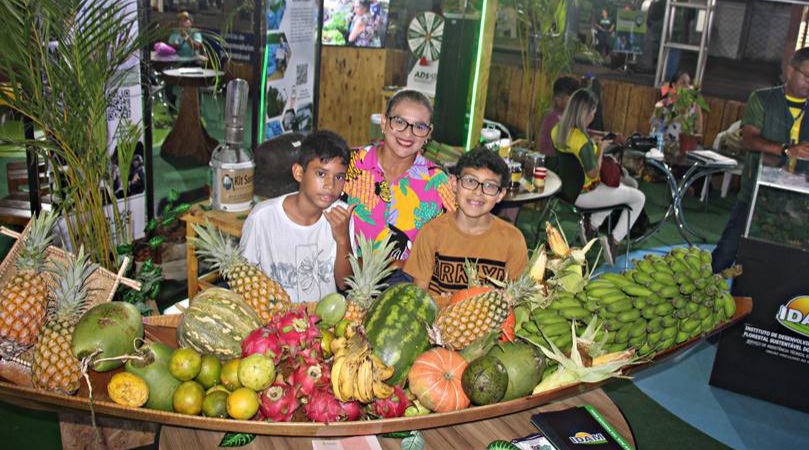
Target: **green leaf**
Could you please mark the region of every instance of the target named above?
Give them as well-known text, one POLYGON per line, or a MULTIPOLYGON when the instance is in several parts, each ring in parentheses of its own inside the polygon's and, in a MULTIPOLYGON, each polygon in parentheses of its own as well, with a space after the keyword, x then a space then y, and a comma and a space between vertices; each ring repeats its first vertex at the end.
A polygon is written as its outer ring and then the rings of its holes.
POLYGON ((252 442, 256 438, 256 434, 244 433, 237 433, 227 432, 223 437, 218 447, 239 447, 244 446, 252 442))
POLYGON ((166 198, 168 203, 172 203, 176 202, 179 198, 179 194, 177 190, 175 189, 171 189, 168 194, 166 198))
POLYGON ((412 435, 412 431, 400 431, 396 432, 392 432, 379 435, 383 438, 402 439, 406 438, 412 435))
POLYGON ((402 450, 423 450, 425 445, 425 440, 421 432, 417 430, 412 431, 410 436, 407 437, 402 440, 402 450))
POLYGON ((143 231, 147 234, 153 231, 157 228, 158 224, 157 220, 155 218, 151 218, 147 223, 143 231))
POLYGON ((159 247, 159 246, 167 240, 164 236, 155 236, 148 240, 148 244, 150 248, 155 249, 159 247))
POLYGON ((127 254, 131 254, 133 251, 134 247, 130 244, 125 244, 127 245, 121 245, 117 246, 116 251, 117 251, 119 255, 127 254))
POLYGON ((183 203, 174 207, 171 212, 179 216, 183 214, 188 211, 191 207, 191 203, 183 203))

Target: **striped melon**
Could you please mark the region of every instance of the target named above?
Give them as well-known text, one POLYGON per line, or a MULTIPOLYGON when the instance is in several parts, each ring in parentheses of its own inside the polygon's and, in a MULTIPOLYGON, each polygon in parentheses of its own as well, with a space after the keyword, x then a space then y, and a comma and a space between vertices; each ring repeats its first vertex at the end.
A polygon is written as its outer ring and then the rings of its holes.
POLYGON ((372 304, 364 318, 364 327, 367 338, 375 354, 386 364, 395 368, 394 376, 385 382, 395 386, 405 380, 408 372, 416 358, 430 347, 427 330, 433 324, 438 312, 436 305, 428 293, 414 284, 407 283, 396 285, 388 289, 372 304))
POLYGON ((241 296, 232 291, 220 288, 211 288, 197 294, 183 314, 181 321, 177 329, 177 341, 183 347, 189 347, 203 354, 213 355, 223 360, 241 357, 241 341, 250 333, 262 325, 255 311, 243 300, 241 296))

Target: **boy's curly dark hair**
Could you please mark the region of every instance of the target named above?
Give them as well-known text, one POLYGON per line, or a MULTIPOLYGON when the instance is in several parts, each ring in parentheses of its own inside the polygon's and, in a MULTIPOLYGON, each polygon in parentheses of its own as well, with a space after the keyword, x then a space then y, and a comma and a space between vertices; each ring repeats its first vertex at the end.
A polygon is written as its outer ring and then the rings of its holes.
POLYGON ((310 134, 302 141, 300 153, 297 161, 305 170, 309 162, 316 158, 325 163, 337 157, 344 165, 348 165, 350 157, 350 149, 345 140, 338 134, 329 130, 319 130, 310 134))
POLYGON ((464 168, 470 168, 479 169, 484 168, 490 170, 500 177, 500 187, 507 187, 510 181, 510 171, 506 163, 497 153, 482 146, 478 146, 461 156, 453 169, 453 173, 456 177, 460 177, 464 168))

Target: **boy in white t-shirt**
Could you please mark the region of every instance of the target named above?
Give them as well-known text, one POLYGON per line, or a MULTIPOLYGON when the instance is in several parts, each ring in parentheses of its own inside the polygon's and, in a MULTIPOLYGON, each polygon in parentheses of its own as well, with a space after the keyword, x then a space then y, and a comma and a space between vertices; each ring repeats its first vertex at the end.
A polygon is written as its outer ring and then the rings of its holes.
POLYGON ((334 132, 322 130, 311 134, 302 141, 298 160, 292 167, 292 174, 299 184, 299 191, 270 199, 260 203, 252 210, 243 227, 240 245, 244 257, 250 262, 259 266, 269 276, 281 284, 294 302, 314 302, 326 295, 345 288, 345 278, 352 273, 347 257, 351 250, 350 217, 354 207, 338 200, 343 191, 350 151, 344 139, 334 132))

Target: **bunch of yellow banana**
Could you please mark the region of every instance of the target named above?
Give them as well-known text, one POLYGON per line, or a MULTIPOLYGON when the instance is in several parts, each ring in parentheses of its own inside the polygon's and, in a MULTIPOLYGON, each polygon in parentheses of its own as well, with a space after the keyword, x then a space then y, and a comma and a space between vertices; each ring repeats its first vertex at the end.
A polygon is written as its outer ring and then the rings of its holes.
POLYGON ((330 343, 334 358, 331 371, 331 378, 332 388, 336 398, 341 401, 357 400, 363 403, 369 403, 375 400, 390 397, 393 393, 393 388, 383 382, 392 376, 394 372, 393 367, 385 365, 383 361, 374 355, 367 340, 360 333, 356 333, 347 339, 343 337, 335 339, 330 343))

